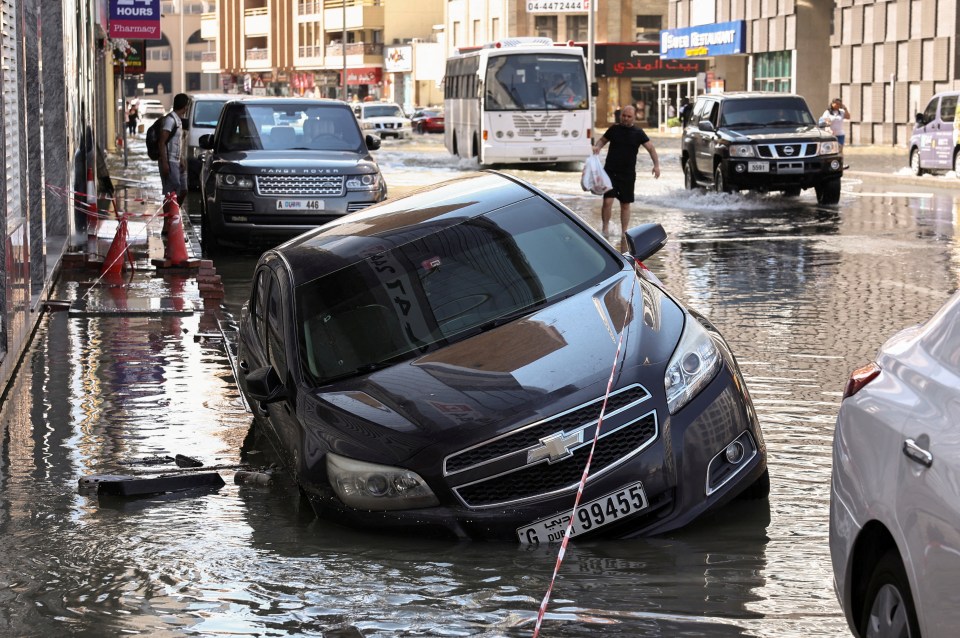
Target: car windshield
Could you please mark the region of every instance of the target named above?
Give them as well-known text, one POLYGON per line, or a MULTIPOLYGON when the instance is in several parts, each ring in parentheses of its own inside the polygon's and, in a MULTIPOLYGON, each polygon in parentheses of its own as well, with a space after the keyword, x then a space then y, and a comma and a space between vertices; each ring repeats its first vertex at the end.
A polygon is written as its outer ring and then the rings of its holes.
POLYGON ((233 105, 224 112, 222 125, 219 131, 220 148, 225 151, 275 150, 357 151, 364 146, 358 125, 348 108, 342 106, 293 103, 289 104, 277 104, 233 105))
POLYGON ((489 110, 566 109, 584 109, 588 107, 584 64, 579 56, 529 54, 524 55, 494 56, 490 58, 484 83, 485 108, 489 110))
POLYGON ((373 105, 364 107, 363 113, 363 117, 367 118, 380 117, 404 117, 402 110, 396 105, 373 105))
POLYGON ((740 100, 732 99, 724 101, 720 123, 720 127, 728 127, 803 126, 815 126, 815 121, 804 100, 796 97, 749 99, 740 100))
POLYGON ((199 127, 215 128, 218 121, 223 106, 227 100, 215 101, 196 101, 193 116, 193 125, 199 127))
POLYGON ((529 313, 614 275, 623 265, 573 221, 543 200, 529 199, 520 203, 408 241, 392 239, 379 243, 361 261, 297 287, 295 294, 297 325, 302 328, 300 350, 302 367, 317 385, 369 371, 450 344, 529 313))

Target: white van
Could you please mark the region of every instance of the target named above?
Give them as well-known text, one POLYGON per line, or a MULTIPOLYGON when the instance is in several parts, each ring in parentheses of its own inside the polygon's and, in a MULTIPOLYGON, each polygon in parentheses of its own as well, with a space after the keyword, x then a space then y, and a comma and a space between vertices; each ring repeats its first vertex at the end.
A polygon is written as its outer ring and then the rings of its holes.
POLYGON ((189 103, 185 116, 182 120, 187 154, 188 172, 188 187, 190 191, 200 191, 200 173, 203 161, 203 150, 199 146, 199 138, 203 135, 213 133, 219 119, 222 108, 226 102, 243 98, 243 95, 231 94, 191 94, 189 103))
POLYGON ((959 91, 937 93, 930 101, 924 111, 916 114, 916 121, 909 145, 909 162, 914 175, 920 175, 928 171, 955 171, 960 177, 960 105, 958 101, 959 91))

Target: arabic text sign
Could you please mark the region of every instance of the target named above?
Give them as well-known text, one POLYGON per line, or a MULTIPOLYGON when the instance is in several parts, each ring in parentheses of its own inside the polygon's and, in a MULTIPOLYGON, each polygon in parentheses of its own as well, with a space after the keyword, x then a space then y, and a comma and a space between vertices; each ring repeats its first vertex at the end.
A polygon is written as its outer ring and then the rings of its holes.
POLYGON ((161 20, 160 0, 110 0, 109 38, 114 39, 126 38, 124 39, 157 40, 161 39, 160 18, 161 20))
POLYGON ((661 32, 661 39, 660 56, 669 59, 680 59, 694 57, 709 57, 744 53, 745 47, 745 34, 744 21, 729 22, 703 25, 694 27, 666 30, 661 32))
POLYGON ((527 13, 533 14, 584 13, 588 13, 590 9, 590 0, 527 0, 526 5, 527 13))

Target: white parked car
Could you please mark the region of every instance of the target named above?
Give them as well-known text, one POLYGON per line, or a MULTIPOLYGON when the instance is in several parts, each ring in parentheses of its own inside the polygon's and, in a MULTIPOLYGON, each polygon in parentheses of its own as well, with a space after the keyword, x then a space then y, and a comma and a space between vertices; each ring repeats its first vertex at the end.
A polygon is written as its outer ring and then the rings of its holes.
POLYGON ((960 626, 960 480, 960 293, 956 294, 926 323, 900 331, 882 346, 874 362, 855 370, 847 384, 835 428, 830 515, 830 545, 837 595, 854 635, 862 637, 954 637, 960 626))
POLYGON ((141 98, 139 101, 139 113, 142 119, 155 119, 164 115, 167 111, 167 109, 160 100, 147 98, 141 98))
POLYGON ((190 191, 200 191, 200 174, 203 162, 204 150, 199 147, 199 140, 202 135, 213 133, 219 120, 220 113, 224 104, 231 100, 242 99, 244 95, 226 94, 192 94, 185 116, 182 120, 186 144, 188 164, 188 185, 190 191))
POLYGON ((412 130, 411 121, 404 113, 400 106, 394 103, 376 102, 354 104, 353 109, 359 121, 363 134, 373 133, 378 135, 382 138, 387 137, 406 138, 411 136, 412 130))

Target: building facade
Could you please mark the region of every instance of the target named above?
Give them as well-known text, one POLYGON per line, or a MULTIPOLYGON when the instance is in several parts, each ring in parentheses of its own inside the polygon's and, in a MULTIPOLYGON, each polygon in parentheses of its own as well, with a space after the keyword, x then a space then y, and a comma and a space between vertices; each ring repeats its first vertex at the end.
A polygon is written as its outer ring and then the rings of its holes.
POLYGON ((854 144, 906 144, 916 115, 937 91, 959 88, 957 39, 960 28, 957 0, 837 0, 833 2, 804 2, 796 0, 669 0, 667 33, 678 38, 720 22, 743 30, 744 43, 741 51, 711 55, 698 46, 678 47, 688 51, 683 57, 706 61, 708 68, 698 90, 770 90, 794 92, 804 96, 816 116, 827 108, 830 100, 839 96, 852 112, 847 139, 854 144))
POLYGON ((91 0, 0 0, 0 43, 2 72, 2 133, 4 153, 0 168, 6 194, 0 200, 0 226, 5 230, 0 250, 3 268, 0 280, 0 388, 6 388, 42 313, 42 305, 63 254, 86 243, 85 214, 75 207, 75 198, 85 199, 87 169, 95 170, 95 149, 107 127, 110 104, 103 97, 109 83, 105 68, 112 55, 106 37, 106 2, 91 0))
POLYGON ((437 44, 434 26, 442 21, 443 0, 425 0, 414 4, 399 0, 220 0, 213 11, 201 17, 200 38, 215 45, 216 55, 207 55, 202 62, 203 72, 217 76, 220 90, 258 95, 299 95, 345 99, 392 99, 408 105, 434 103, 441 78, 431 64, 437 44))

